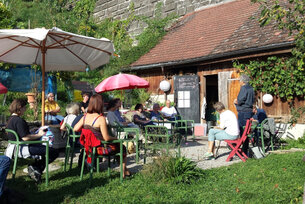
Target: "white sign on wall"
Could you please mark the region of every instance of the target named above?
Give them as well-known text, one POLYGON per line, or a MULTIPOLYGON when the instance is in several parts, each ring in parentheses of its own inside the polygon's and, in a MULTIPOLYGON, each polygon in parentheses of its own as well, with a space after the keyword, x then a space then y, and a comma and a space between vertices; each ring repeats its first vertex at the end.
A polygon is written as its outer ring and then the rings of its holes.
POLYGON ((178 108, 190 108, 190 91, 178 91, 178 108))

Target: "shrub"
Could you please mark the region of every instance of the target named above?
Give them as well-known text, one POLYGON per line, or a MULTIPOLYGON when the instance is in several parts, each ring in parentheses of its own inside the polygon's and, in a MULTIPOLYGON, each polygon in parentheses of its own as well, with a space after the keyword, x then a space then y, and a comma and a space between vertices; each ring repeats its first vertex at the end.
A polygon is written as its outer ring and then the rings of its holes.
POLYGON ((147 164, 144 168, 142 172, 143 175, 151 178, 157 181, 163 180, 175 183, 184 183, 189 184, 191 183, 200 177, 203 176, 203 170, 200 169, 196 167, 196 163, 184 157, 161 156, 156 159, 154 159, 153 163, 149 164, 147 164))

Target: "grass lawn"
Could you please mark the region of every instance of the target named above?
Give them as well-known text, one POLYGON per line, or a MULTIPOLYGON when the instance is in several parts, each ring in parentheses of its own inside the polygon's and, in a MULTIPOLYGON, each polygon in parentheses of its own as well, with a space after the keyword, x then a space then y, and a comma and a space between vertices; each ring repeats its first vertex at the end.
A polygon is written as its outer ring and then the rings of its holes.
POLYGON ((146 174, 138 173, 131 178, 125 179, 122 185, 119 181, 119 173, 114 171, 109 179, 104 171, 99 174, 95 173, 93 183, 91 187, 89 185, 89 176, 87 173, 82 182, 79 179, 79 171, 76 166, 73 170, 65 173, 61 170, 55 172, 51 172, 50 184, 48 188, 44 184, 36 185, 26 176, 18 176, 14 183, 10 179, 6 182, 8 186, 25 194, 27 198, 25 203, 269 203, 301 203, 303 194, 305 178, 305 164, 302 160, 305 152, 297 152, 288 154, 274 155, 270 155, 266 158, 261 160, 250 159, 246 162, 237 163, 230 166, 207 170, 204 170, 204 175, 198 180, 190 184, 176 184, 173 182, 157 179, 146 174))

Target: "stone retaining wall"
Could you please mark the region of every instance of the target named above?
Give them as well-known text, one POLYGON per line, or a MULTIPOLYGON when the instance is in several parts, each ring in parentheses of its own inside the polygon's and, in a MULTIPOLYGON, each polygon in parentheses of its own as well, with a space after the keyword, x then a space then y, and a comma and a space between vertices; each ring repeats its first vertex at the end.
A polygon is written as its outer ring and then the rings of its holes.
MULTIPOLYGON (((97 0, 96 7, 94 11, 94 16, 98 21, 102 21, 103 19, 111 17, 115 19, 126 19, 129 11, 129 7, 132 2, 134 3, 134 7, 135 15, 141 15, 149 17, 153 17, 155 12, 156 6, 159 2, 163 3, 162 15, 166 16, 172 13, 178 14, 176 15, 181 16, 186 14, 205 7, 221 3, 227 2, 233 0, 97 0)), ((140 33, 143 28, 138 24, 136 24, 131 26, 129 31, 135 34, 140 33)))

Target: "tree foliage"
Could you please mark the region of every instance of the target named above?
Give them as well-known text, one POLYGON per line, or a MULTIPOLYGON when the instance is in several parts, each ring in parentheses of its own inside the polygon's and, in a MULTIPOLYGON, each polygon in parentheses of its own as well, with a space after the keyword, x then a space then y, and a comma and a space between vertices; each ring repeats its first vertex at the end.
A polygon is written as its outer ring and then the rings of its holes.
MULTIPOLYGON (((44 27, 48 29, 53 27, 57 27, 63 30, 79 34, 98 38, 105 37, 111 40, 114 44, 118 57, 113 57, 108 64, 95 70, 91 70, 87 72, 56 72, 52 74, 56 76, 62 81, 68 82, 74 79, 90 82, 92 84, 96 85, 104 79, 112 75, 116 74, 153 48, 166 33, 165 28, 176 16, 172 15, 162 18, 161 13, 162 4, 158 4, 155 14, 156 18, 152 19, 138 16, 135 16, 133 2, 129 7, 128 18, 120 20, 108 18, 98 23, 94 19, 92 14, 97 0, 56 0, 52 1, 48 0, 6 0, 8 7, 4 7, 2 12, 2 3, 0 6, 0 27, 3 23, 3 28, 29 28, 44 27), (130 27, 135 21, 144 22, 147 26, 141 34, 134 39, 129 35, 128 31, 130 27), (138 45, 134 46, 134 40, 138 40, 138 45), (2 16, 7 16, 8 21, 6 22, 2 16)), ((133 94, 137 98, 141 98, 142 92, 136 90, 133 94)), ((116 96, 120 96, 121 92, 114 92, 116 96)))
POLYGON ((304 15, 305 9, 305 0, 290 0, 286 1, 272 0, 251 0, 252 2, 261 4, 261 14, 259 20, 261 26, 268 25, 271 21, 275 21, 278 29, 288 31, 294 40, 295 46, 292 50, 292 55, 288 56, 276 57, 277 56, 270 57, 266 60, 252 61, 248 64, 244 64, 234 63, 234 66, 249 75, 252 79, 251 83, 255 89, 263 92, 267 92, 278 96, 282 99, 290 101, 296 97, 300 97, 304 98, 305 92, 305 71, 304 67, 305 55, 305 19, 304 15))
POLYGON ((9 28, 11 28, 14 24, 13 20, 12 19, 12 14, 9 10, 4 3, 0 2, 0 29, 9 28))

